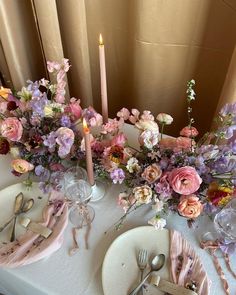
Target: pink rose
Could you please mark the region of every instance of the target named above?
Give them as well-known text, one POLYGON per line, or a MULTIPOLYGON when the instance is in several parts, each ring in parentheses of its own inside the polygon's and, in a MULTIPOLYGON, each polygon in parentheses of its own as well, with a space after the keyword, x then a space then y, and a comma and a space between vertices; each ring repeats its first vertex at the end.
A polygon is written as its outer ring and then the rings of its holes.
POLYGON ((186 137, 192 138, 197 136, 199 134, 198 130, 194 127, 189 127, 188 126, 184 127, 180 132, 180 135, 186 137))
POLYGON ((161 177, 162 171, 159 165, 155 164, 152 164, 145 168, 145 169, 141 176, 149 183, 150 183, 150 184, 155 182, 155 181, 161 177))
POLYGON ((119 134, 113 137, 113 139, 111 141, 111 145, 115 145, 124 146, 127 140, 127 137, 122 133, 119 134))
POLYGON ((14 170, 19 173, 23 174, 34 169, 34 166, 30 163, 25 160, 21 159, 16 159, 12 161, 11 165, 14 170))
POLYGON ((5 137, 9 140, 14 141, 18 141, 21 139, 23 132, 23 128, 21 123, 17 118, 13 117, 9 117, 2 122, 0 126, 0 131, 3 137, 5 137))
POLYGON ((180 201, 180 202, 178 205, 178 211, 180 214, 181 215, 188 218, 194 218, 198 217, 201 213, 203 209, 203 205, 202 204, 199 200, 199 198, 194 195, 190 195, 186 196, 181 196, 180 201))
POLYGON ((169 181, 174 191, 180 194, 187 195, 189 195, 195 192, 199 189, 200 185, 202 182, 202 180, 195 169, 195 168, 188 166, 184 166, 186 167, 176 168, 171 171, 169 175, 169 181))

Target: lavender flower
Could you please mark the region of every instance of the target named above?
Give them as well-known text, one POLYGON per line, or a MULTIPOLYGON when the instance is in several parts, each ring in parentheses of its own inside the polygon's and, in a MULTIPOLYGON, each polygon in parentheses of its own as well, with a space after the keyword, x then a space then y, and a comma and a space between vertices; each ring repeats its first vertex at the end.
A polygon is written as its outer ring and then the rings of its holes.
POLYGON ((53 152, 55 150, 56 140, 57 135, 56 132, 53 131, 51 132, 46 136, 41 137, 45 140, 43 142, 45 146, 47 146, 49 148, 50 152, 53 152))
POLYGON ((75 138, 74 132, 70 129, 66 127, 61 127, 57 130, 56 134, 57 138, 56 137, 56 142, 59 146, 58 153, 59 157, 62 158, 66 157, 70 152, 72 146, 74 142, 74 136, 75 138))
POLYGON ((37 114, 42 117, 44 116, 44 109, 45 107, 49 102, 47 98, 45 93, 41 96, 34 96, 30 102, 30 105, 33 111, 33 114, 37 114))
POLYGON ((231 103, 233 104, 227 103, 220 111, 220 115, 224 117, 228 115, 232 115, 236 116, 236 103, 231 103))
POLYGON ((69 117, 65 115, 64 114, 61 118, 61 126, 70 128, 71 126, 71 121, 69 117))
POLYGON ((49 180, 50 176, 50 171, 46 168, 41 165, 39 165, 35 167, 35 172, 36 176, 39 176, 41 181, 41 182, 45 182, 49 180))
POLYGON ((114 169, 110 174, 111 180, 112 178, 113 183, 115 183, 115 184, 119 182, 121 184, 125 178, 125 174, 123 170, 124 169, 116 168, 118 169, 114 169))

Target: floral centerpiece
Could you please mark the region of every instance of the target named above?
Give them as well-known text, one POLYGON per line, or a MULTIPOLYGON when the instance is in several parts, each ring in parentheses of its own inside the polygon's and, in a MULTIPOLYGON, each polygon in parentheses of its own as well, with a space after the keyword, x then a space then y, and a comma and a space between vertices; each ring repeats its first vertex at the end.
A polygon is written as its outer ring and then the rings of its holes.
POLYGON ((164 227, 166 222, 163 216, 169 210, 174 211, 191 221, 197 218, 203 211, 208 214, 217 211, 234 197, 236 178, 236 162, 233 156, 236 151, 236 142, 227 142, 233 136, 233 132, 236 128, 236 104, 226 104, 221 110, 217 119, 217 129, 207 133, 197 141, 198 132, 193 123, 191 102, 195 100, 194 86, 196 81, 192 80, 188 83, 187 94, 187 113, 189 124, 180 131, 180 136, 176 138, 163 136, 164 126, 172 123, 173 119, 170 115, 162 113, 157 115, 156 120, 149 110, 141 113, 136 109, 129 110, 125 108, 118 112, 116 118, 103 125, 101 133, 106 135, 98 139, 93 138, 92 143, 98 164, 102 167, 101 173, 116 183, 125 183, 127 188, 124 192, 121 192, 118 198, 118 203, 126 212, 117 225, 120 226, 127 214, 146 204, 151 206, 154 212, 154 217, 148 222, 158 228, 164 227), (129 146, 127 138, 121 130, 125 120, 134 125, 139 131, 139 148, 135 149, 129 146))
POLYGON ((209 132, 197 141, 198 132, 193 123, 191 102, 195 100, 194 84, 193 80, 188 83, 187 94, 187 112, 189 124, 180 131, 180 136, 176 138, 164 136, 164 127, 172 123, 173 119, 170 115, 161 113, 156 117, 149 111, 140 112, 136 109, 129 110, 124 108, 119 111, 116 117, 103 124, 102 116, 91 107, 81 109, 80 100, 73 98, 66 100, 65 95, 65 76, 70 66, 67 59, 63 59, 62 63, 47 62, 48 71, 55 74, 57 82, 54 84, 44 79, 34 82, 28 80, 28 85, 17 92, 1 87, 0 92, 0 154, 12 154, 14 158, 12 162, 12 173, 17 176, 27 173, 40 177, 40 187, 45 192, 58 188, 62 173, 65 169, 64 162, 67 160, 82 163, 85 158, 83 135, 79 127, 83 117, 91 130, 95 127, 96 133, 91 132, 90 137, 94 165, 98 176, 110 179, 114 183, 125 183, 127 189, 119 194, 118 201, 119 205, 124 209, 125 213, 118 223, 118 227, 127 215, 141 206, 150 205, 154 211, 154 217, 148 222, 159 228, 165 226, 164 214, 169 210, 177 212, 189 220, 195 220, 203 211, 209 214, 223 206, 234 196, 236 168, 236 160, 232 157, 236 150, 235 142, 228 143, 227 140, 231 138, 236 127, 236 104, 226 104, 220 112, 217 121, 217 129, 209 132), (132 124, 138 131, 138 137, 139 147, 132 147, 122 129, 125 122, 132 124))
POLYGON ((15 159, 12 162, 12 172, 16 177, 29 172, 28 184, 31 183, 30 176, 35 175, 40 178, 39 186, 44 192, 48 192, 53 188, 57 188, 60 180, 60 173, 65 170, 64 163, 66 160, 73 161, 77 161, 84 158, 84 152, 80 148, 83 136, 78 128, 82 116, 86 118, 89 126, 98 125, 102 125, 102 117, 91 107, 82 110, 79 99, 73 98, 66 101, 65 96, 65 76, 70 66, 67 59, 63 59, 61 63, 51 62, 47 62, 48 71, 55 74, 56 80, 55 84, 51 83, 47 80, 43 79, 34 82, 28 81, 28 85, 17 92, 13 92, 9 89, 1 87, 0 94, 0 154, 6 154, 11 153, 15 159))

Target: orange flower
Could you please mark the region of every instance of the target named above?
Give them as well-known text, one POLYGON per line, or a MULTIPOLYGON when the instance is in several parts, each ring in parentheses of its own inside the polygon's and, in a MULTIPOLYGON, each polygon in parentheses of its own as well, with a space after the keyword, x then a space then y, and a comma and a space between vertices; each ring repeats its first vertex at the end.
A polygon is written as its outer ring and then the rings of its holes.
POLYGON ((1 86, 0 89, 0 96, 6 100, 7 100, 8 96, 8 95, 12 93, 10 89, 9 88, 5 88, 1 86))

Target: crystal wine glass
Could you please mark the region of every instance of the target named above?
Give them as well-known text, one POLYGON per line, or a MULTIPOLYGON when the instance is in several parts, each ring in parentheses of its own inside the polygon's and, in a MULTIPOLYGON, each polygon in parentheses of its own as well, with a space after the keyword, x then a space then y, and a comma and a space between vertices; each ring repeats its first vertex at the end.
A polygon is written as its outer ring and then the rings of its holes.
POLYGON ((81 179, 87 181, 88 179, 87 173, 85 169, 77 165, 78 166, 73 166, 67 169, 65 172, 63 177, 64 181, 64 188, 66 192, 66 187, 72 183, 77 181, 81 179))
POLYGON ((95 213, 93 208, 87 204, 91 197, 92 193, 92 189, 89 183, 82 179, 80 179, 76 181, 74 180, 69 182, 66 187, 66 195, 67 199, 71 202, 72 206, 72 210, 70 211, 69 218, 71 222, 74 226, 79 227, 85 226, 91 224, 95 216, 95 213))

